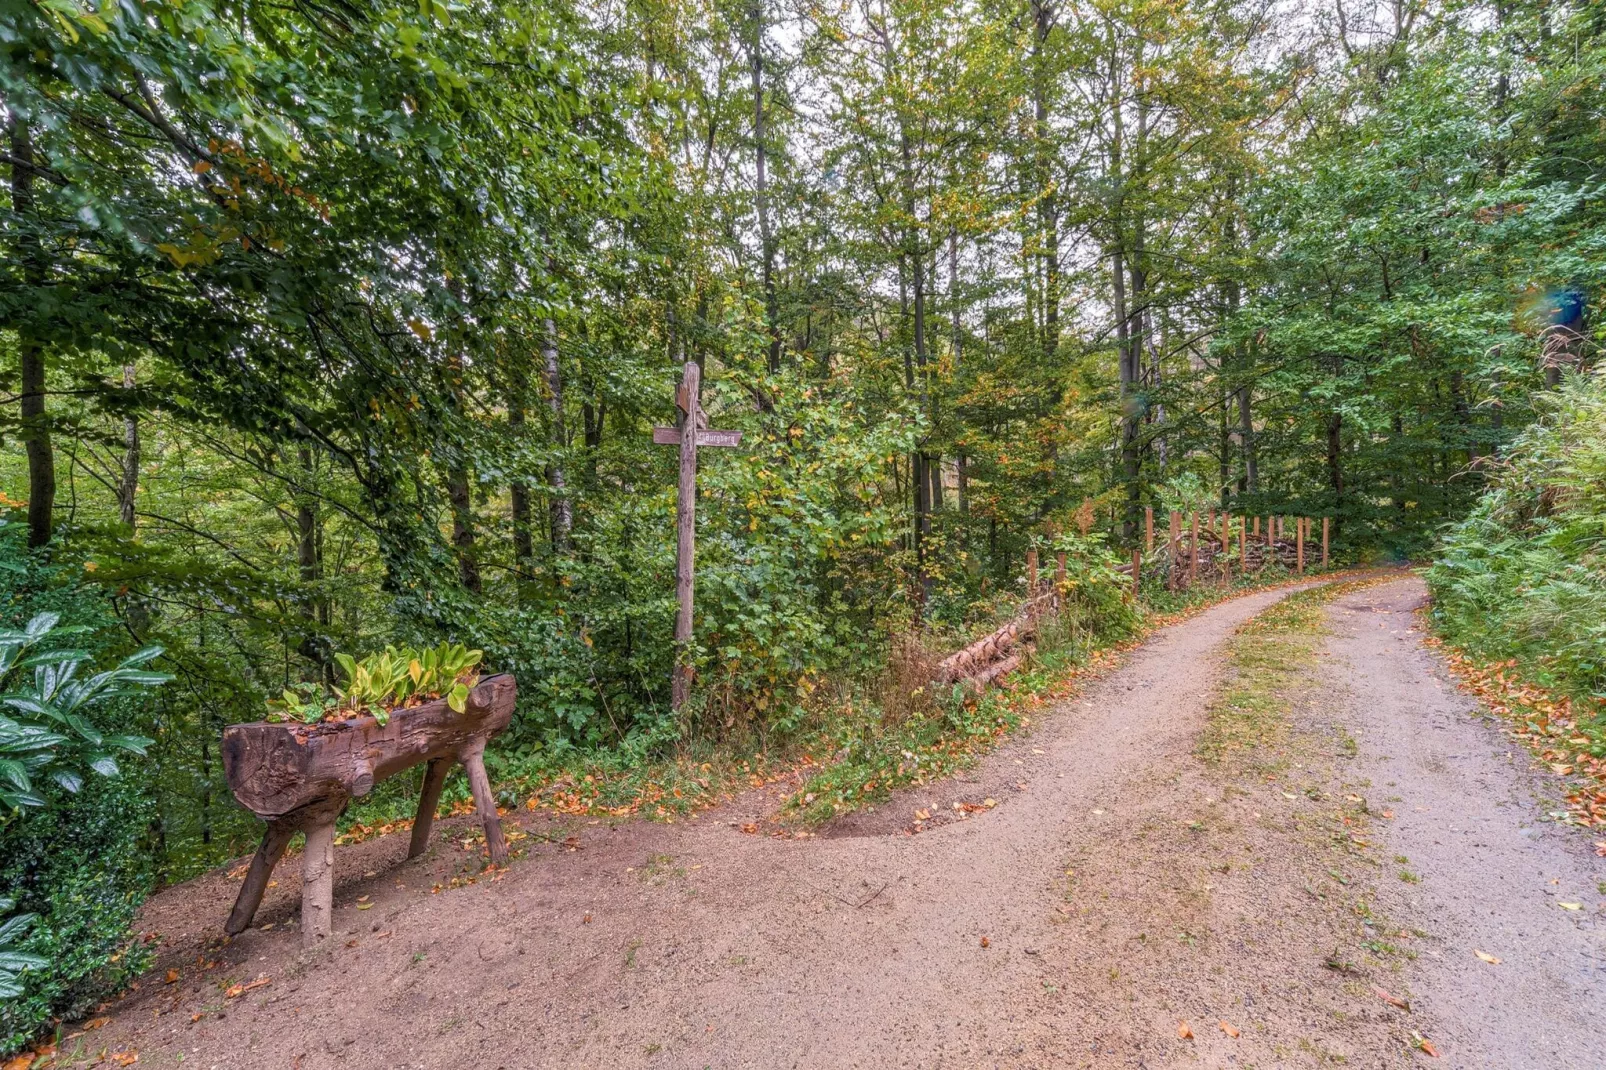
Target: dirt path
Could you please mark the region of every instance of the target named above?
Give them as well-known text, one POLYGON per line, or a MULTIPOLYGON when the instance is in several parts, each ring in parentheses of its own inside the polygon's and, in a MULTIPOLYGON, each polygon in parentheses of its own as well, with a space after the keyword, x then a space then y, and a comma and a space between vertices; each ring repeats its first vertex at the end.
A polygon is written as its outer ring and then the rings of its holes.
MULTIPOLYGON (((1416 966, 1405 956, 1368 952, 1381 925, 1352 890, 1379 878, 1378 863, 1324 822, 1354 771, 1345 737, 1321 722, 1288 774, 1227 775, 1194 757, 1222 672, 1221 643, 1286 591, 1245 596, 1160 633, 1119 669, 962 778, 904 796, 846 830, 877 834, 964 799, 995 798, 997 807, 922 833, 785 840, 740 834, 725 813, 682 824, 581 824, 536 846, 500 881, 428 893, 475 851, 457 851, 447 822, 433 856, 400 865, 401 836, 360 845, 339 859, 351 877, 337 892, 334 941, 308 954, 283 929, 253 930, 222 950, 204 951, 235 886, 221 875, 162 894, 145 915, 163 934, 162 965, 99 1029, 74 1041, 85 1053, 137 1047, 141 1066, 262 1067, 1085 1067, 1410 1065, 1409 1032, 1422 1017, 1466 1066, 1596 1066, 1604 1060, 1509 1057, 1470 1021, 1505 993, 1474 986, 1509 982, 1534 995, 1570 969, 1574 989, 1596 984, 1551 1031, 1540 1011, 1520 1002, 1536 1051, 1590 1051, 1586 1016, 1601 1017, 1594 893, 1576 885, 1592 864, 1573 844, 1524 839, 1531 865, 1564 877, 1553 889, 1585 905, 1568 919, 1541 912, 1486 924, 1499 968, 1458 956, 1469 923, 1412 922, 1439 936, 1416 966), (1530 978, 1520 935, 1544 929, 1552 970, 1530 978), (1410 1016, 1373 995, 1375 984, 1417 992, 1422 1011, 1410 1016), (225 987, 261 976, 272 982, 231 1000, 225 987)), ((1404 688, 1397 718, 1426 716, 1431 664, 1409 639, 1350 636, 1352 612, 1337 640, 1354 672, 1334 662, 1330 688, 1350 690, 1365 764, 1384 734, 1359 720, 1382 715, 1366 688, 1404 688)), ((1454 856, 1467 848, 1405 817, 1416 789, 1399 786, 1401 818, 1382 835, 1423 838, 1398 848, 1426 878, 1371 897, 1401 896, 1395 913, 1433 915, 1445 902, 1502 910, 1503 884, 1466 892, 1454 856)), ((1409 731, 1377 752, 1379 784, 1395 773, 1422 733, 1409 731)), ((293 881, 272 897, 264 921, 290 917, 293 881)), ((1532 810, 1489 806, 1514 829, 1532 810)), ((1520 774, 1497 764, 1491 799, 1520 774)))
POLYGON ((1386 832, 1387 847, 1404 863, 1391 863, 1393 911, 1433 934, 1412 981, 1418 1010, 1449 1067, 1542 1067, 1557 1070, 1597 1070, 1606 1063, 1606 861, 1593 854, 1590 838, 1541 819, 1561 809, 1556 778, 1536 772, 1527 751, 1479 714, 1477 704, 1456 690, 1440 661, 1416 641, 1414 612, 1423 602, 1423 585, 1411 579, 1355 593, 1337 602, 1329 681, 1350 699, 1338 716, 1358 740, 1357 771, 1398 815, 1386 832), (1501 960, 1497 966, 1477 958, 1478 950, 1501 960))

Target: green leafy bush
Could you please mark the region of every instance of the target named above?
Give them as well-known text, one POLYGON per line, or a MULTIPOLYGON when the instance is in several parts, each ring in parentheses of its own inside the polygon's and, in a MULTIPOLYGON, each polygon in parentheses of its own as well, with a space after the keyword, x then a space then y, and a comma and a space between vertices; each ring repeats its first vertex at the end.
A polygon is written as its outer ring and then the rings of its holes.
POLYGON ((9 525, 0 524, 0 567, 9 581, 0 591, 0 630, 11 634, 8 672, 0 683, 10 735, 41 743, 41 735, 22 728, 33 724, 61 741, 7 760, 20 764, 27 786, 18 788, 15 764, 0 772, 0 782, 11 795, 0 821, 0 921, 5 934, 0 946, 0 1054, 25 1046, 54 1019, 81 1014, 116 992, 144 966, 149 956, 132 934, 134 914, 151 883, 146 840, 152 813, 145 770, 125 760, 117 768, 116 755, 139 751, 147 717, 136 695, 162 677, 141 667, 153 654, 147 650, 101 675, 80 671, 93 662, 115 662, 115 647, 121 640, 102 597, 74 582, 83 571, 61 561, 51 566, 24 552, 9 525), (78 649, 67 650, 53 640, 70 633, 78 649), (24 643, 13 638, 31 623, 35 636, 24 643), (56 618, 47 630, 42 619, 56 618))
POLYGON ((1549 414, 1519 437, 1494 474, 1491 486, 1470 515, 1444 535, 1437 560, 1428 572, 1435 623, 1454 642, 1491 661, 1515 658, 1538 683, 1580 698, 1606 699, 1606 478, 1606 381, 1590 377, 1573 379, 1549 400, 1549 414))

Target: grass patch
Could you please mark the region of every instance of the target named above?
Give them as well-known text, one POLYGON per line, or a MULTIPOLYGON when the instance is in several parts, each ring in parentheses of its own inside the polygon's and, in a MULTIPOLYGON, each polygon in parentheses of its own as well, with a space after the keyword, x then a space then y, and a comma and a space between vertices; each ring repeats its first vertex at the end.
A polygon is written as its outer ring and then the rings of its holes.
POLYGON ((1248 758, 1259 770, 1274 771, 1284 764, 1290 726, 1288 694, 1301 685, 1310 666, 1314 664, 1324 628, 1326 604, 1352 584, 1316 588, 1289 596, 1241 626, 1227 648, 1228 677, 1210 708, 1206 726, 1196 752, 1206 763, 1219 764, 1229 758, 1248 758))

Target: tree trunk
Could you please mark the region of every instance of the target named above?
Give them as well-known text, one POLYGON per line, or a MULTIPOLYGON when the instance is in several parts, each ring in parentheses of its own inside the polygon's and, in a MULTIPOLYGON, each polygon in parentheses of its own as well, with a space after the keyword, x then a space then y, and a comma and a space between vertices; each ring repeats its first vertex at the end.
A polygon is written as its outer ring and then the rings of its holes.
POLYGON ((308 632, 299 647, 299 653, 317 666, 319 678, 327 675, 329 664, 328 652, 318 631, 319 625, 327 621, 327 611, 317 585, 321 578, 321 524, 311 486, 315 474, 313 450, 304 445, 298 452, 299 471, 296 476, 300 485, 296 494, 298 575, 303 589, 301 596, 301 613, 308 626, 308 632))
MULTIPOLYGON (((17 327, 20 372, 20 411, 29 478, 28 525, 28 545, 35 548, 45 546, 51 540, 56 485, 52 442, 46 415, 46 357, 33 325, 24 318, 17 327)), ((11 183, 12 207, 19 224, 18 251, 23 267, 24 284, 30 288, 43 287, 45 280, 43 256, 37 237, 31 231, 34 202, 34 158, 28 126, 13 115, 10 121, 11 183)))
MULTIPOLYGON (((555 450, 563 450, 566 445, 564 417, 563 389, 559 359, 557 333, 554 321, 549 317, 544 322, 544 342, 542 348, 548 397, 552 423, 552 445, 555 450)), ((569 550, 572 527, 572 504, 567 493, 564 471, 560 463, 554 459, 546 466, 546 475, 550 496, 551 547, 555 553, 562 554, 569 550)))
MULTIPOLYGON (((516 476, 510 482, 510 506, 515 569, 521 580, 530 575, 534 556, 533 546, 531 497, 529 487, 523 478, 516 476)), ((509 431, 516 444, 523 441, 527 420, 524 401, 524 376, 521 370, 515 377, 507 399, 509 431)))
POLYGON ((1049 139, 1050 119, 1047 90, 1049 81, 1045 55, 1047 39, 1052 26, 1053 12, 1047 0, 1033 0, 1034 39, 1032 48, 1033 60, 1033 100, 1035 164, 1038 201, 1038 221, 1043 280, 1043 351, 1046 358, 1052 359, 1058 349, 1060 290, 1057 198, 1051 169, 1054 153, 1049 139))
POLYGON ((1240 446, 1243 459, 1246 492, 1253 494, 1258 491, 1258 468, 1255 445, 1255 435, 1252 418, 1252 409, 1251 388, 1247 382, 1239 387, 1237 394, 1239 414, 1239 428, 1240 446))
POLYGON ((763 73, 763 42, 766 26, 763 0, 753 0, 751 8, 752 40, 750 46, 750 63, 754 118, 755 177, 756 203, 761 242, 762 272, 766 325, 770 338, 768 353, 768 367, 772 374, 780 372, 781 338, 778 323, 778 304, 774 277, 776 248, 769 212, 763 73))
POLYGON ((449 471, 447 477, 447 491, 453 519, 452 543, 457 553, 460 583, 476 595, 482 592, 482 584, 478 564, 472 512, 472 499, 467 468, 457 463, 449 471))
MULTIPOLYGON (((116 490, 121 522, 132 538, 136 525, 136 500, 141 458, 138 416, 131 407, 124 419, 124 450, 121 462, 121 469, 116 490)), ((124 390, 131 393, 135 385, 136 370, 134 364, 125 364, 122 369, 124 390)))
POLYGON ((1328 415, 1326 430, 1326 461, 1329 482, 1334 498, 1334 527, 1341 526, 1344 506, 1344 483, 1342 465, 1342 413, 1336 410, 1328 415))

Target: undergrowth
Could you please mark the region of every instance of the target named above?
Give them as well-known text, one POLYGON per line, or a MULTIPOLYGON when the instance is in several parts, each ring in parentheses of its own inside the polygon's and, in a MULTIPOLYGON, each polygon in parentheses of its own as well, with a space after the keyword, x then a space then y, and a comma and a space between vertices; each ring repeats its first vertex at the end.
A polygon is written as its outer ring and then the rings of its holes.
POLYGON ((1569 734, 1584 741, 1574 745, 1596 758, 1606 757, 1606 569, 1606 380, 1594 375, 1572 377, 1543 402, 1549 413, 1520 436, 1505 457, 1494 464, 1490 487, 1471 514, 1445 534, 1437 560, 1426 574, 1433 596, 1431 621, 1439 634, 1472 660, 1500 667, 1532 687, 1568 701, 1575 719, 1569 734))
MULTIPOLYGON (((885 672, 873 680, 819 689, 809 716, 788 733, 742 740, 643 735, 606 751, 575 748, 488 749, 486 757, 500 806, 507 810, 618 819, 639 814, 667 821, 717 804, 746 789, 789 779, 804 782, 785 806, 784 820, 807 827, 888 798, 895 789, 926 783, 965 768, 1007 736, 1030 725, 1033 710, 1074 690, 1080 680, 1101 670, 1120 649, 1154 630, 1235 595, 1295 581, 1287 571, 1273 567, 1226 584, 1202 584, 1180 592, 1146 584, 1138 601, 1130 598, 1125 577, 1113 572, 1081 587, 1059 620, 1046 624, 1033 652, 1003 685, 977 695, 925 686, 937 659, 930 638, 893 643, 885 672)), ((412 820, 420 771, 387 780, 342 819, 342 843, 406 829, 412 820)), ((471 806, 466 780, 454 773, 442 794, 442 812, 467 812, 471 806)))

